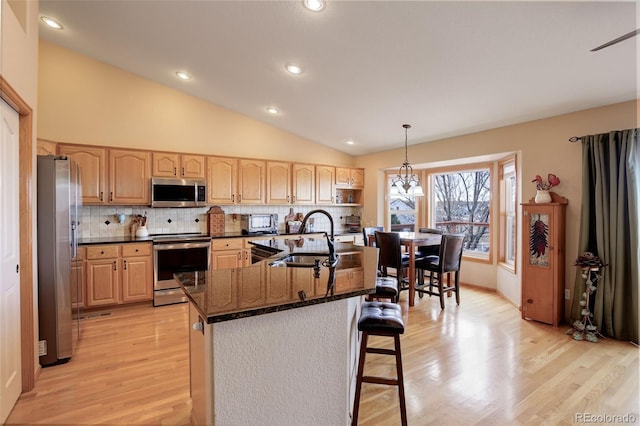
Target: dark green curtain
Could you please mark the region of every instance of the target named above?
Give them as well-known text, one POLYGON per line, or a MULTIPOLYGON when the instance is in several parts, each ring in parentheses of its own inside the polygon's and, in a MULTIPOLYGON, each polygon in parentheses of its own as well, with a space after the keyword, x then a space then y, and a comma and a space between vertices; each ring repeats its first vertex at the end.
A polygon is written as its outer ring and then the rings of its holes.
MULTIPOLYGON (((607 265, 604 270, 592 303, 593 320, 602 334, 621 340, 628 340, 638 343, 638 265, 640 261, 638 217, 639 213, 638 202, 640 195, 640 171, 637 138, 639 129, 631 129, 581 137, 583 169, 581 219, 579 241, 579 252, 575 257, 587 251, 597 254, 607 265)), ((581 308, 579 303, 585 288, 585 283, 577 266, 571 316, 573 320, 579 319, 581 308)))

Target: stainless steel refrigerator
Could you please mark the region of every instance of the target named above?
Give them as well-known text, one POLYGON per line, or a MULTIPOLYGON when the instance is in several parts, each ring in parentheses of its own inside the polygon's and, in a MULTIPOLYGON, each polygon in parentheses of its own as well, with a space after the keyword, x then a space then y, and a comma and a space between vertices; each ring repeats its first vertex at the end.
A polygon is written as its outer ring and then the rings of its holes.
MULTIPOLYGON (((40 364, 44 366, 59 364, 68 361, 71 357, 74 345, 79 335, 79 312, 72 305, 72 284, 71 263, 77 254, 77 234, 79 199, 79 185, 74 180, 78 173, 72 173, 72 164, 66 157, 54 156, 37 156, 37 224, 38 246, 38 302, 39 324, 39 344, 40 364)), ((77 286, 73 286, 75 291, 80 290, 77 286)))

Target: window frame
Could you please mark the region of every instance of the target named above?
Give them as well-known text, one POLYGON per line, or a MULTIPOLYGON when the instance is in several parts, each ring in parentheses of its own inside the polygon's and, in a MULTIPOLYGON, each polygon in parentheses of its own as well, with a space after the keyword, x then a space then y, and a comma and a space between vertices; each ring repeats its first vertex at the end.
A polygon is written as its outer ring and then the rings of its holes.
POLYGON ((498 161, 499 177, 500 184, 499 187, 499 198, 500 202, 499 213, 499 242, 498 265, 514 274, 517 274, 517 261, 519 253, 518 246, 518 232, 519 220, 518 207, 519 203, 517 155, 515 154, 498 161), (507 241, 509 234, 507 227, 509 214, 507 208, 508 198, 508 191, 507 182, 505 178, 505 167, 513 166, 513 177, 514 181, 512 190, 514 194, 513 201, 513 211, 511 215, 513 218, 513 226, 512 224, 513 234, 512 240, 513 248, 513 262, 507 259, 507 241))
MULTIPOLYGON (((390 189, 390 182, 392 179, 397 177, 397 172, 389 171, 385 171, 384 178, 385 185, 384 196, 384 218, 385 230, 393 230, 391 222, 392 211, 390 209, 391 198, 390 189)), ((414 223, 414 231, 416 232, 421 226, 424 208, 424 200, 425 196, 415 196, 414 223)), ((424 178, 422 170, 415 170, 414 173, 418 178, 424 189, 424 178)))
POLYGON ((435 195, 432 190, 434 175, 457 173, 458 172, 470 172, 482 169, 489 170, 489 216, 487 220, 489 233, 489 250, 485 255, 478 253, 465 250, 463 252, 464 259, 480 263, 493 264, 495 249, 495 225, 493 222, 495 211, 494 201, 496 178, 496 167, 497 161, 489 161, 487 162, 480 162, 459 164, 445 167, 426 169, 424 171, 426 185, 422 185, 425 190, 425 201, 427 205, 424 210, 426 214, 425 221, 428 227, 435 227, 435 214, 434 209, 435 201, 434 199, 435 195))

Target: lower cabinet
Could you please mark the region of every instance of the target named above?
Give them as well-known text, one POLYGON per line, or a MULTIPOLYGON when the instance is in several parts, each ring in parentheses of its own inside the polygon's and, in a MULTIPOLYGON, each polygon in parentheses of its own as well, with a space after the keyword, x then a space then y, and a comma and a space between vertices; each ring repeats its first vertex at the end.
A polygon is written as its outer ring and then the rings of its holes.
POLYGON ((93 307, 127 303, 149 300, 153 299, 153 281, 151 247, 150 243, 133 243, 129 244, 94 245, 86 247, 86 266, 87 270, 86 277, 86 307, 93 307))
POLYGON ((85 266, 86 260, 86 247, 78 247, 76 260, 72 261, 71 268, 71 303, 73 309, 85 307, 86 291, 86 270, 85 266))
POLYGON ((251 251, 250 244, 243 238, 223 238, 221 239, 213 239, 211 245, 211 265, 212 269, 226 269, 242 267, 251 265, 251 251))

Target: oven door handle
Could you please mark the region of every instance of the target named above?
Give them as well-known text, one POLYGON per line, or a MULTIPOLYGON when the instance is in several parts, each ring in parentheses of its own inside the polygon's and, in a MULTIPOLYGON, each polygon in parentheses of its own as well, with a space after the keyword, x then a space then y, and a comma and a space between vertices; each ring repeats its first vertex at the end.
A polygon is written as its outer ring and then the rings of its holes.
POLYGON ((168 250, 181 249, 204 248, 210 248, 211 244, 210 240, 205 242, 184 242, 168 244, 154 244, 153 247, 154 251, 168 250))

